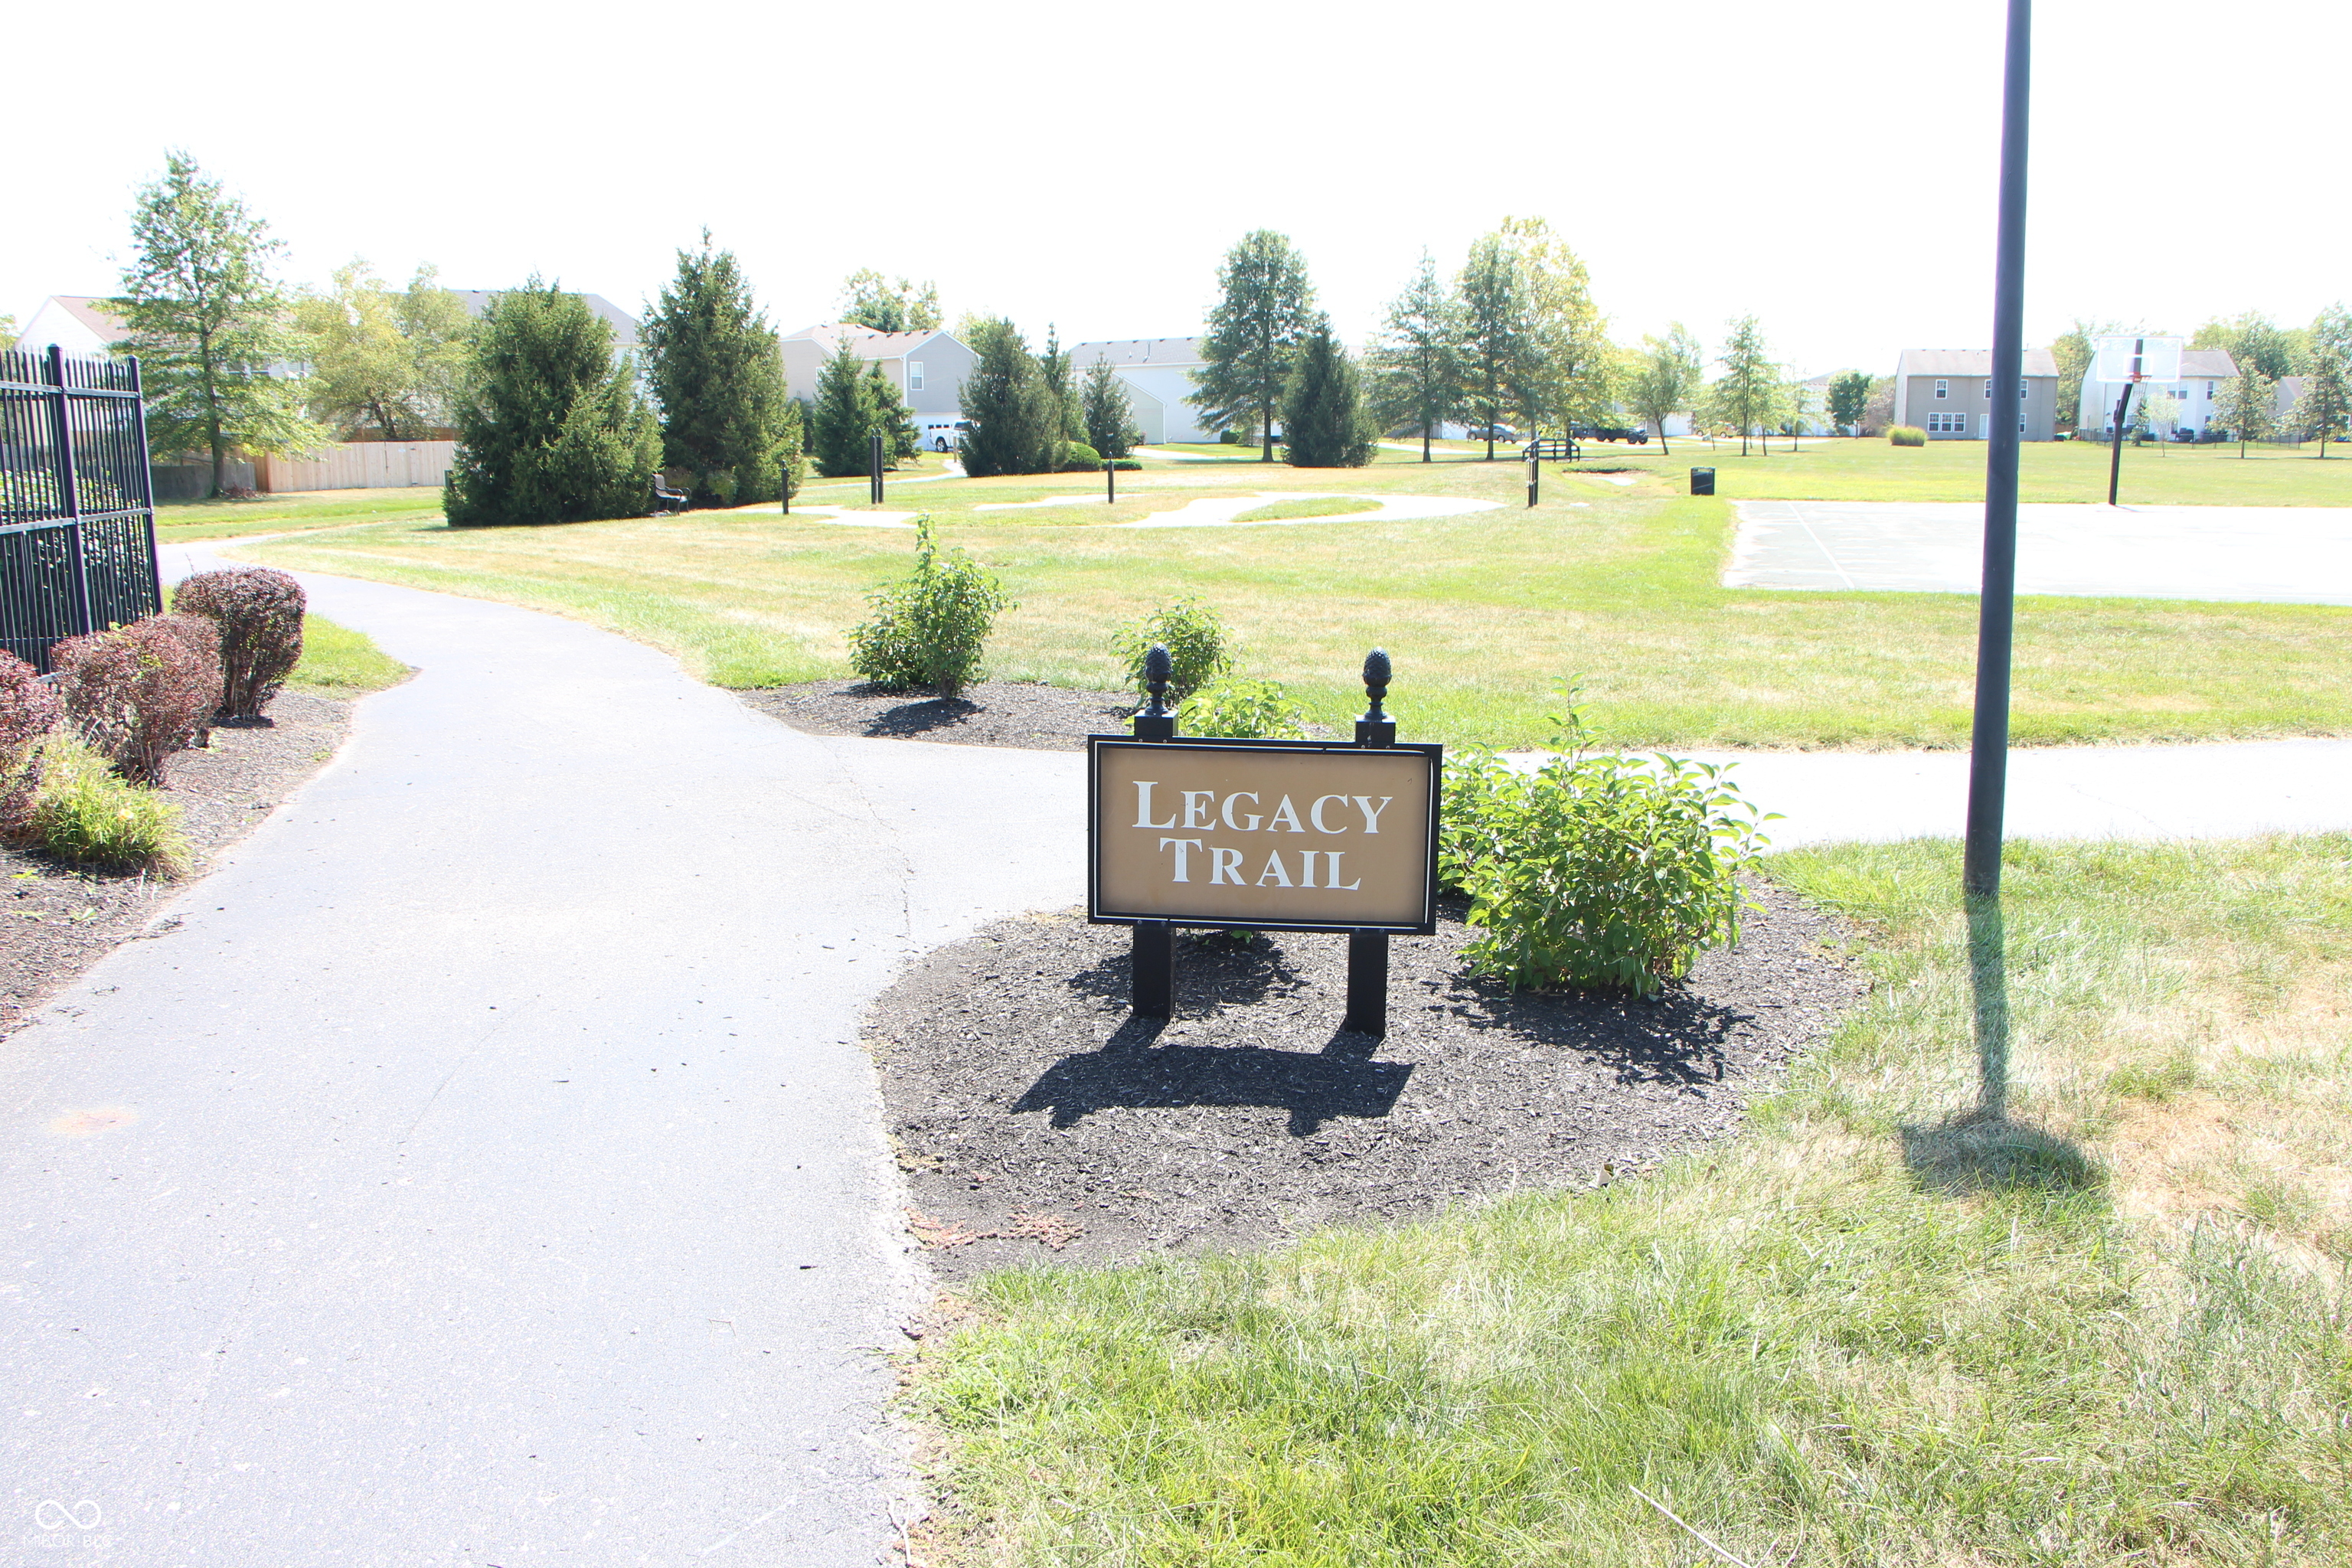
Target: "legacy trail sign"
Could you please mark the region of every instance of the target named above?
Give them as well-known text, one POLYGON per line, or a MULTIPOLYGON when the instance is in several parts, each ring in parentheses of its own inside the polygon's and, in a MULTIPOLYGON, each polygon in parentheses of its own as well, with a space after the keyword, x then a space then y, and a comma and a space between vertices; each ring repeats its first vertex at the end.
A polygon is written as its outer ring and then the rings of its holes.
POLYGON ((1376 649, 1364 667, 1370 710, 1356 724, 1356 742, 1181 738, 1165 700, 1170 664, 1165 650, 1155 647, 1145 660, 1151 704, 1134 720, 1134 735, 1089 737, 1089 919, 1134 926, 1134 1007, 1139 1015, 1166 1017, 1172 1008, 1172 932, 1175 927, 1346 932, 1350 938, 1347 1028, 1384 1035, 1388 936, 1433 932, 1442 747, 1400 743, 1382 703, 1391 673, 1386 654, 1376 649))

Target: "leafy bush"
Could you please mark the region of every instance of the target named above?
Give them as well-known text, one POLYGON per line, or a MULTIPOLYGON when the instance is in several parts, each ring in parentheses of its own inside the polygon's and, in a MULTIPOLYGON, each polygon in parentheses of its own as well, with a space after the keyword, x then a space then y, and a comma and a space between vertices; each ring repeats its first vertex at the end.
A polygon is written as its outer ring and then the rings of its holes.
POLYGON ((1132 471, 1139 470, 1144 466, 1139 459, 1122 458, 1108 459, 1105 465, 1110 468, 1122 471, 1132 471))
POLYGON ((68 735, 49 742, 46 777, 31 813, 30 836, 56 857, 70 863, 115 871, 149 870, 173 876, 188 868, 189 849, 177 806, 155 791, 128 783, 110 771, 106 758, 68 735))
POLYGON ((200 627, 182 624, 194 617, 151 616, 125 626, 63 640, 54 647, 51 657, 65 712, 73 729, 126 780, 133 784, 161 784, 168 757, 203 730, 220 700, 221 684, 218 652, 206 650, 200 627))
POLYGON ((1518 772, 1482 747, 1447 762, 1440 837, 1442 881, 1471 898, 1470 921, 1481 933, 1464 952, 1474 972, 1506 979, 1514 989, 1625 988, 1646 996, 1686 972, 1697 951, 1735 940, 1742 900, 1738 878, 1757 858, 1759 818, 1717 766, 1661 756, 1643 759, 1567 751, 1532 773, 1518 772))
POLYGON ((1066 442, 1062 471, 1097 471, 1102 468, 1103 460, 1099 453, 1087 443, 1073 440, 1066 442))
POLYGON ((63 711, 56 695, 28 663, 0 652, 0 840, 13 839, 24 834, 42 780, 47 740, 63 711))
POLYGON ((1305 739, 1304 712, 1276 681, 1230 678, 1206 688, 1184 701, 1180 710, 1180 726, 1182 733, 1211 738, 1246 739, 1305 739))
POLYGON ((1127 665, 1129 686, 1143 690, 1145 657, 1155 643, 1166 646, 1171 658, 1171 700, 1180 702, 1198 689, 1224 677, 1232 668, 1228 630, 1220 617, 1192 596, 1164 606, 1142 621, 1114 634, 1113 647, 1127 665))
POLYGON ((204 616, 217 626, 223 688, 219 711, 224 718, 257 719, 299 660, 302 651, 306 595, 292 575, 268 568, 241 568, 194 574, 184 581, 174 595, 173 606, 183 616, 204 616))
POLYGON ((1900 447, 1923 447, 1927 444, 1927 433, 1923 428, 1907 426, 1893 426, 1886 431, 1890 444, 1900 447))
POLYGON ((1230 445, 1238 443, 1239 437, 1238 434, 1234 429, 1228 428, 1221 430, 1218 434, 1218 443, 1230 445))
POLYGON ((928 516, 919 519, 917 565, 912 576, 868 595, 872 618, 851 629, 852 665, 857 673, 890 690, 929 689, 951 700, 977 678, 987 637, 999 612, 1014 607, 997 579, 959 548, 939 556, 928 516))

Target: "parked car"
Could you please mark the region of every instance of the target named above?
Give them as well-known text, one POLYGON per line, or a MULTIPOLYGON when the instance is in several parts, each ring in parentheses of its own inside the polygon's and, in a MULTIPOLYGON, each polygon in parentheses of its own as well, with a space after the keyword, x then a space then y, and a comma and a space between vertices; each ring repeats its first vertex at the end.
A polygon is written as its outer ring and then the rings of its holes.
POLYGON ((1491 439, 1498 441, 1517 440, 1519 433, 1510 426, 1500 425, 1490 426, 1473 426, 1465 427, 1465 439, 1483 440, 1491 439))

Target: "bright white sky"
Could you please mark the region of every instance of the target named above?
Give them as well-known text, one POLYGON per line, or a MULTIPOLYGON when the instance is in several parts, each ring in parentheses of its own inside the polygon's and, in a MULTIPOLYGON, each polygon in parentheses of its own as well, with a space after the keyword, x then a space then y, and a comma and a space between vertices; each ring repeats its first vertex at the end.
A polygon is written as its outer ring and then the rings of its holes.
MULTIPOLYGON (((46 294, 113 291, 134 188, 182 145, 272 223, 292 279, 315 282, 357 254, 395 282, 428 260, 450 287, 509 287, 535 270, 639 310, 704 226, 740 256, 775 324, 788 330, 833 314, 842 277, 860 265, 938 281, 948 314, 982 308, 1072 341, 1196 331, 1223 250, 1257 226, 1291 234, 1340 331, 1360 340, 1428 247, 1450 274, 1473 237, 1509 214, 1547 216, 1589 262, 1598 301, 1622 342, 1681 319, 1714 349, 1727 317, 1753 310, 1792 372, 1891 367, 1900 347, 1988 345, 2003 0, 1872 6, 1591 0, 1530 8, 1389 3, 1125 7, 999 0, 983 5, 426 4, 373 9, 260 1, 216 25, 138 0, 97 13, 31 7, 11 26, 11 112, 23 141, 9 170, 0 307, 23 321, 46 294)), ((2043 2, 2037 39, 2028 342, 2045 342, 2078 314, 2179 330, 2252 307, 2294 324, 2352 291, 2346 257, 2342 0, 2043 2)))

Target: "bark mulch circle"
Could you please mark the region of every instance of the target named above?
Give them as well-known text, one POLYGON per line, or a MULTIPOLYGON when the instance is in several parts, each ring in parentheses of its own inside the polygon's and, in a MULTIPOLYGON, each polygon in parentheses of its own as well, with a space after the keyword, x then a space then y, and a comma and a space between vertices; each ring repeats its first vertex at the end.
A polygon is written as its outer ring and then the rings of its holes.
MULTIPOLYGON (((64 865, 37 851, 0 846, 0 1037, 21 1026, 45 1000, 118 944, 140 936, 157 907, 187 885, 137 873, 114 875, 64 865)), ((309 692, 285 690, 273 700, 263 720, 225 722, 213 729, 207 748, 176 752, 167 765, 165 796, 181 806, 194 861, 188 880, 203 874, 225 849, 242 838, 292 791, 311 777, 338 749, 351 723, 352 701, 309 692)))
POLYGON ((745 703, 794 728, 815 733, 869 736, 1039 750, 1082 750, 1088 733, 1121 732, 1139 704, 1136 698, 1125 692, 1082 690, 1026 682, 987 681, 968 688, 963 697, 952 700, 886 690, 866 681, 823 681, 738 691, 745 703))
POLYGON ((1341 1032, 1346 942, 1329 934, 1263 933, 1241 946, 1204 932, 1179 938, 1177 1018, 1161 1027, 1129 1014, 1128 929, 1089 926, 1076 911, 1003 920, 916 963, 869 1009, 864 1039, 877 1063, 896 1153, 910 1186, 912 1227, 940 1275, 953 1280, 1011 1263, 1121 1263, 1158 1252, 1262 1248, 1328 1223, 1398 1221, 1517 1189, 1591 1186, 1723 1134, 1738 1121, 1742 1098, 1825 1031, 1867 988, 1842 959, 1843 928, 1780 889, 1762 883, 1738 946, 1702 955, 1690 976, 1649 1003, 1617 994, 1522 994, 1465 975, 1456 955, 1469 937, 1457 903, 1433 937, 1392 939, 1389 1036, 1380 1040, 1341 1032))

